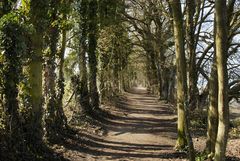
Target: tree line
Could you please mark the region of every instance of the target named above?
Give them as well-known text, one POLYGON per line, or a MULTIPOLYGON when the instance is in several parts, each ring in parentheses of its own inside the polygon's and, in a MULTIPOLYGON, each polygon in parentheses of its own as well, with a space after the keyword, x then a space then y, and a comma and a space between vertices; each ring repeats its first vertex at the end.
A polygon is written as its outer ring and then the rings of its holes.
POLYGON ((79 112, 75 115, 93 118, 101 112, 100 106, 115 96, 129 89, 138 83, 147 87, 151 93, 158 95, 159 99, 175 104, 177 108, 178 124, 177 128, 178 134, 176 149, 181 150, 188 147, 189 159, 195 160, 195 151, 193 146, 190 119, 191 111, 207 107, 208 117, 206 152, 209 158, 216 160, 225 160, 225 156, 229 125, 229 102, 234 99, 238 99, 240 94, 239 63, 239 51, 240 3, 235 0, 218 0, 214 1, 206 0, 197 1, 191 0, 182 1, 178 0, 79 0, 7 0, 0 3, 0 120, 0 143, 1 147, 0 154, 7 160, 19 160, 25 153, 34 154, 44 142, 54 140, 63 130, 69 128, 69 122, 64 111, 69 107, 65 105, 68 94, 67 88, 71 89, 69 101, 74 101, 79 112))

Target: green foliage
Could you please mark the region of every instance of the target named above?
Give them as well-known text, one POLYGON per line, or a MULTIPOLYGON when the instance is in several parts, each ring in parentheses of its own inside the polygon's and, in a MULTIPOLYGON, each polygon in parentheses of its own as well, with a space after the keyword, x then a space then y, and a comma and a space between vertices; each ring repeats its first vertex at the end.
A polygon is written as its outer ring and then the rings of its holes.
MULTIPOLYGON (((29 43, 30 45, 30 40, 29 36, 33 31, 33 30, 30 25, 26 24, 25 21, 26 18, 19 12, 13 12, 3 16, 0 20, 0 47, 1 51, 0 56, 0 65, 3 67, 7 68, 8 62, 13 62, 15 66, 19 66, 20 68, 21 64, 23 64, 27 62, 28 55, 30 51, 28 47, 29 43)), ((15 71, 18 72, 20 71, 15 71)))
POLYGON ((100 58, 103 63, 103 69, 108 65, 110 65, 110 68, 114 66, 112 65, 115 65, 113 59, 120 59, 121 64, 120 62, 118 65, 125 67, 126 67, 128 59, 127 59, 129 55, 131 52, 132 47, 131 45, 131 41, 128 36, 126 30, 125 32, 124 26, 120 25, 111 25, 113 26, 106 27, 100 31, 100 35, 98 41, 98 51, 100 58))
POLYGON ((231 138, 240 138, 240 119, 238 118, 230 121, 230 128, 231 126, 230 131, 229 133, 231 138))
POLYGON ((99 1, 99 9, 100 25, 101 27, 105 27, 110 25, 112 24, 116 24, 120 22, 121 22, 121 14, 125 11, 123 1, 104 0, 100 0, 102 1, 99 1))
MULTIPOLYGON (((18 85, 19 94, 18 92, 19 107, 18 111, 19 115, 19 121, 20 121, 22 125, 26 125, 26 126, 30 125, 31 117, 31 113, 32 107, 31 105, 29 93, 30 87, 28 81, 29 83, 28 77, 27 75, 23 73, 21 77, 21 81, 18 85)), ((30 127, 26 127, 24 128, 28 128, 30 127)))
POLYGON ((48 15, 49 7, 49 0, 40 0, 42 1, 36 0, 31 0, 30 3, 30 10, 29 14, 30 16, 30 20, 32 23, 37 33, 41 33, 45 31, 49 24, 49 13, 48 15))
MULTIPOLYGON (((6 130, 6 126, 5 123, 6 125, 5 120, 3 117, 3 116, 0 117, 0 135, 1 139, 5 134, 6 130)), ((2 111, 1 112, 0 110, 1 114, 2 115, 2 111)), ((1 141, 1 140, 0 139, 0 141, 1 141)))
POLYGON ((9 13, 12 9, 13 5, 15 4, 17 0, 5 0, 2 2, 1 0, 0 5, 0 17, 4 15, 5 14, 9 13))
POLYGON ((195 110, 190 113, 191 123, 191 127, 194 127, 192 128, 197 129, 201 128, 206 129, 207 125, 207 111, 202 109, 198 109, 200 110, 195 110))
POLYGON ((204 152, 200 153, 197 153, 196 156, 196 161, 205 161, 207 158, 207 154, 204 152))
POLYGON ((101 89, 103 97, 108 97, 109 94, 113 94, 114 93, 109 91, 113 90, 115 92, 120 92, 124 86, 123 82, 121 82, 123 78, 123 74, 128 74, 127 71, 128 62, 129 56, 132 52, 132 44, 130 39, 129 39, 127 31, 126 32, 124 23, 120 24, 111 24, 113 25, 106 26, 100 30, 99 35, 98 42, 98 46, 97 50, 100 63, 100 68, 99 73, 101 78, 100 83, 101 81, 101 89))
MULTIPOLYGON (((30 110, 26 105, 29 101, 26 100, 27 96, 25 92, 25 86, 27 82, 23 73, 23 66, 28 63, 28 61, 31 56, 31 48, 29 47, 31 43, 30 38, 30 34, 34 31, 31 26, 26 23, 26 18, 20 11, 16 11, 5 15, 0 19, 0 51, 1 49, 0 58, 0 93, 1 97, 0 114, 0 131, 1 139, 0 141, 3 148, 0 150, 5 150, 9 153, 14 153, 13 158, 18 148, 24 144, 24 134, 21 132, 27 123, 25 122, 30 114, 30 110)), ((0 153, 4 154, 4 151, 0 151, 0 153)), ((12 160, 9 157, 8 160, 12 160)))
POLYGON ((59 27, 60 29, 65 30, 69 30, 73 28, 74 26, 74 21, 73 21, 69 19, 68 20, 66 15, 72 14, 72 7, 71 9, 72 5, 68 3, 71 3, 66 1, 68 0, 64 0, 64 1, 60 3, 59 9, 59 13, 60 13, 58 17, 59 27))
POLYGON ((5 56, 13 56, 12 54, 16 54, 19 53, 19 55, 14 55, 17 56, 19 58, 26 57, 26 52, 27 48, 27 44, 24 42, 28 41, 28 38, 27 33, 31 32, 31 28, 23 22, 25 22, 25 17, 19 12, 13 12, 3 16, 0 20, 0 27, 1 33, 0 37, 1 41, 1 47, 3 51, 10 50, 12 50, 13 51, 5 54, 10 54, 5 56))
POLYGON ((24 13, 28 14, 30 10, 30 0, 22 0, 22 4, 21 8, 22 12, 26 12, 24 13))
POLYGON ((24 23, 25 19, 25 18, 21 13, 17 12, 13 12, 3 16, 0 20, 0 45, 1 49, 0 58, 0 66, 2 67, 0 71, 1 77, 0 82, 1 86, 0 87, 1 93, 6 93, 7 92, 9 87, 11 87, 15 84, 16 86, 20 80, 22 70, 21 66, 25 63, 27 62, 28 53, 29 49, 28 46, 30 42, 29 39, 30 41, 28 34, 32 32, 30 27, 24 23), (11 80, 14 82, 9 82, 11 80), (6 89, 6 91, 3 90, 6 89))
POLYGON ((55 0, 51 0, 50 3, 48 12, 49 26, 52 27, 58 27, 60 29, 70 30, 73 27, 74 23, 74 22, 67 19, 66 16, 68 14, 71 12, 71 4, 68 4, 67 1, 55 0))

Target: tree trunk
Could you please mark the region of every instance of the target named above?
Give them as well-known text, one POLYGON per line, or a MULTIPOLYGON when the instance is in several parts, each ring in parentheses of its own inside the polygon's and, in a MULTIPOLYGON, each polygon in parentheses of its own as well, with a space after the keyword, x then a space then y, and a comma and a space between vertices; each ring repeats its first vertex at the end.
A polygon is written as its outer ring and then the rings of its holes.
POLYGON ((216 83, 218 80, 217 75, 216 58, 214 55, 214 61, 212 67, 211 76, 209 82, 209 99, 208 118, 208 123, 207 134, 206 151, 209 155, 210 153, 210 157, 213 157, 215 152, 215 146, 217 134, 218 128, 218 89, 218 84, 216 83))
MULTIPOLYGON (((57 125, 58 123, 58 127, 66 127, 67 125, 67 119, 64 113, 63 104, 64 86, 64 74, 63 70, 64 64, 64 58, 66 47, 67 35, 66 37, 67 32, 66 29, 63 29, 62 32, 62 39, 61 48, 58 56, 59 58, 58 74, 57 87, 57 94, 56 99, 57 109, 56 113, 58 120, 57 125)), ((66 18, 66 15, 63 16, 66 18)))
POLYGON ((189 85, 188 90, 189 108, 191 109, 195 109, 197 105, 197 98, 198 94, 197 83, 197 77, 196 62, 195 43, 195 36, 194 38, 195 32, 194 19, 195 9, 196 5, 194 0, 187 0, 186 20, 186 36, 187 50, 189 59, 188 72, 188 77, 189 85))
POLYGON ((186 81, 187 79, 186 66, 186 62, 184 50, 184 41, 182 13, 181 8, 181 4, 179 0, 170 0, 171 8, 172 6, 173 16, 173 24, 174 32, 175 46, 176 54, 177 76, 177 98, 178 120, 178 137, 176 147, 181 147, 179 148, 185 147, 186 143, 185 139, 185 135, 188 144, 189 150, 189 160, 194 161, 195 161, 195 154, 192 139, 189 130, 190 121, 188 117, 188 106, 187 89, 187 85, 186 81))
POLYGON ((86 64, 87 60, 86 56, 87 48, 87 15, 88 2, 86 1, 81 1, 80 16, 81 21, 80 24, 80 29, 81 33, 80 38, 80 42, 79 61, 79 66, 80 76, 79 74, 80 80, 80 85, 79 83, 80 89, 80 96, 79 101, 83 111, 81 111, 85 114, 90 112, 89 98, 88 83, 88 79, 87 74, 88 76, 87 70, 87 66, 86 64))
MULTIPOLYGON (((55 72, 56 68, 55 61, 57 53, 57 44, 59 36, 59 33, 58 26, 54 26, 53 28, 52 25, 49 29, 49 40, 50 38, 49 45, 49 51, 46 55, 44 59, 45 59, 44 76, 44 89, 45 107, 46 113, 45 117, 46 135, 50 140, 54 135, 54 134, 57 129, 56 125, 57 119, 55 115, 57 106, 56 101, 56 81, 55 83, 56 78, 56 74, 55 72)), ((54 3, 51 4, 52 10, 51 16, 50 18, 51 23, 55 21, 57 18, 57 11, 56 7, 54 3)))
POLYGON ((176 71, 175 66, 171 66, 169 70, 170 70, 169 75, 169 81, 168 85, 169 83, 168 92, 168 101, 172 103, 175 103, 176 97, 175 92, 176 94, 175 86, 176 82, 175 84, 176 78, 176 71))
POLYGON ((34 134, 36 140, 41 140, 43 134, 42 127, 42 118, 43 114, 42 103, 43 96, 42 98, 42 72, 43 68, 42 63, 42 50, 41 45, 43 34, 41 33, 38 34, 36 33, 32 40, 34 48, 33 50, 34 54, 34 56, 31 61, 29 65, 29 84, 31 88, 29 89, 29 93, 31 102, 32 110, 32 121, 31 121, 34 125, 33 124, 32 134, 34 134))
POLYGON ((228 27, 227 22, 227 13, 226 0, 217 0, 215 1, 216 21, 216 31, 215 35, 216 51, 217 68, 218 82, 218 116, 219 114, 218 123, 218 130, 216 143, 215 148, 215 153, 214 160, 219 161, 224 161, 225 159, 226 146, 227 142, 229 125, 229 117, 228 96, 228 84, 227 63, 227 46, 228 42, 226 41, 228 37, 227 36, 228 32, 227 31, 228 27))
POLYGON ((46 26, 46 22, 47 16, 46 14, 48 9, 48 1, 45 0, 40 2, 37 0, 31 0, 30 3, 30 21, 32 22, 34 29, 35 27, 35 32, 33 33, 31 41, 32 41, 32 48, 33 52, 29 66, 28 75, 29 73, 29 83, 30 87, 29 92, 32 109, 32 126, 31 133, 33 138, 31 138, 32 140, 37 141, 41 141, 43 133, 42 124, 42 119, 43 113, 42 102, 43 98, 42 91, 42 73, 43 67, 42 63, 43 63, 42 59, 43 53, 42 51, 43 47, 43 38, 46 26))
POLYGON ((158 81, 158 76, 156 63, 155 60, 156 62, 155 51, 154 52, 153 47, 150 41, 152 40, 146 36, 145 35, 146 39, 144 45, 144 49, 145 49, 147 56, 148 65, 147 69, 149 73, 148 72, 148 77, 150 85, 150 89, 152 93, 153 93, 157 92, 154 90, 156 90, 156 86, 159 82, 158 81))
POLYGON ((96 55, 97 37, 97 12, 98 4, 97 0, 90 0, 89 3, 89 12, 88 16, 89 20, 89 40, 88 38, 89 44, 88 48, 89 60, 89 78, 90 96, 90 103, 92 108, 94 109, 98 109, 99 107, 99 97, 97 85, 97 60, 96 55))
POLYGON ((0 72, 0 96, 3 96, 0 99, 1 104, 0 105, 1 116, 0 117, 4 126, 7 131, 3 132, 9 135, 10 140, 6 140, 7 142, 9 141, 9 148, 13 148, 12 146, 18 141, 20 133, 22 129, 20 125, 19 114, 19 103, 18 98, 19 90, 18 85, 19 85, 22 72, 22 54, 25 55, 26 49, 22 46, 27 44, 24 41, 26 34, 23 28, 18 23, 19 19, 18 20, 6 19, 8 20, 3 20, 2 24, 5 24, 0 27, 1 36, 1 40, 5 40, 0 42, 1 49, 1 53, 0 72), (15 49, 18 48, 18 50, 15 49))
MULTIPOLYGON (((217 70, 216 53, 217 52, 214 52, 212 68, 211 72, 211 76, 209 80, 209 99, 208 118, 207 136, 206 147, 206 151, 211 159, 214 157, 216 140, 217 136, 218 128, 218 84, 215 82, 218 82, 217 70)), ((216 34, 216 27, 215 22, 216 20, 214 18, 214 34, 216 34)), ((214 51, 216 51, 216 45, 214 45, 214 51)), ((215 41, 215 38, 214 39, 215 41)))
POLYGON ((162 81, 161 88, 161 94, 160 98, 163 100, 164 100, 168 101, 169 85, 169 76, 170 72, 169 74, 169 69, 165 67, 164 66, 163 64, 161 67, 161 83, 162 81))

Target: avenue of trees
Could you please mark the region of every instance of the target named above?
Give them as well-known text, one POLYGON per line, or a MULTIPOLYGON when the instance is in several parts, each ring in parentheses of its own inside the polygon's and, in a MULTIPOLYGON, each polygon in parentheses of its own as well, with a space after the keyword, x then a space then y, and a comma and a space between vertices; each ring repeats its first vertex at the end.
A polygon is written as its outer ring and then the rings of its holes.
POLYGON ((177 107, 177 128, 178 136, 175 148, 179 150, 187 149, 190 161, 197 160, 192 139, 190 116, 192 111, 207 109, 206 156, 215 161, 224 161, 229 129, 229 105, 231 101, 238 101, 240 94, 240 4, 239 0, 99 0, 5 0, 0 2, 0 156, 0 160, 20 160, 28 155, 32 157, 49 142, 53 142, 62 132, 66 132, 72 127, 65 112, 72 103, 77 109, 76 115, 81 119, 88 117, 92 119, 97 115, 101 114, 101 105, 111 100, 111 98, 137 85, 146 86, 151 93, 159 96, 159 100, 163 100, 177 107))

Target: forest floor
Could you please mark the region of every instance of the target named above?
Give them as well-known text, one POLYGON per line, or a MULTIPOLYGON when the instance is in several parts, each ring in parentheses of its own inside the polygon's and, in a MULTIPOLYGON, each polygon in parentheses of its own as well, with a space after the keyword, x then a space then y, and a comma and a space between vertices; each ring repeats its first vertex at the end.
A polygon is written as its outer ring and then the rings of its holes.
MULTIPOLYGON (((156 96, 148 94, 145 88, 136 88, 126 93, 125 92, 123 97, 119 97, 115 106, 102 106, 103 113, 95 118, 97 126, 90 128, 79 128, 76 133, 67 135, 65 139, 59 144, 54 145, 53 148, 57 153, 63 156, 66 160, 73 161, 93 161, 98 160, 103 161, 107 160, 130 161, 175 161, 186 160, 186 153, 182 152, 178 152, 173 149, 177 138, 177 120, 176 111, 170 105, 158 100, 156 96)), ((230 145, 228 149, 229 160, 240 160, 240 151, 239 153, 240 139, 235 140, 230 140, 230 145)), ((205 142, 205 137, 197 135, 194 138, 194 142, 198 151, 204 150, 205 142)))

